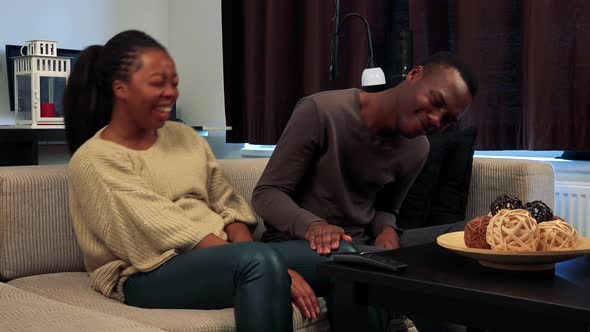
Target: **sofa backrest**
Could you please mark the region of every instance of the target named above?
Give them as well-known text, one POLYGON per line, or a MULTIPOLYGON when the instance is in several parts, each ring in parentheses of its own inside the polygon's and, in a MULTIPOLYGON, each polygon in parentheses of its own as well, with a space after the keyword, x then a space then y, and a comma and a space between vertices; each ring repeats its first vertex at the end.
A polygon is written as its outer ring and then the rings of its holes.
MULTIPOLYGON (((68 209, 66 168, 64 164, 59 166, 30 166, 0 167, 0 280, 7 280, 30 275, 58 272, 77 271, 84 271, 83 258, 73 231, 68 209)), ((488 213, 490 202, 502 193, 513 193, 519 195, 524 201, 541 200, 554 208, 554 176, 551 164, 537 161, 506 159, 474 158, 473 171, 467 209, 467 218, 488 213)), ((264 158, 218 160, 219 164, 229 181, 242 196, 250 203, 253 189, 263 171, 268 159, 264 158)), ((259 239, 265 227, 260 221, 254 233, 254 239, 259 239)))
MULTIPOLYGON (((0 167, 0 280, 9 280, 24 276, 57 272, 84 271, 83 257, 76 240, 68 210, 66 165, 57 166, 28 166, 0 167)), ((252 191, 260 176, 268 159, 262 158, 219 160, 220 167, 239 193, 250 203, 252 191)), ((254 238, 258 240, 265 228, 260 221, 254 233, 254 238)))

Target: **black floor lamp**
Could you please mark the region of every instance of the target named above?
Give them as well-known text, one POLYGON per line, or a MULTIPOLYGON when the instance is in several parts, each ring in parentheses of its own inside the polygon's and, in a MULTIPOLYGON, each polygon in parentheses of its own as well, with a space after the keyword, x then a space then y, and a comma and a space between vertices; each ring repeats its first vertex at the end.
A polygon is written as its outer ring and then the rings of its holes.
POLYGON ((330 75, 330 87, 333 89, 337 75, 339 36, 342 27, 350 17, 356 17, 362 20, 365 25, 367 33, 369 55, 366 67, 363 72, 361 78, 361 84, 363 87, 367 87, 383 85, 386 83, 384 71, 375 65, 373 57, 373 50, 369 22, 361 15, 355 12, 347 14, 340 23, 340 0, 336 0, 336 6, 334 20, 334 26, 335 32, 332 41, 332 47, 331 64, 329 69, 330 75))

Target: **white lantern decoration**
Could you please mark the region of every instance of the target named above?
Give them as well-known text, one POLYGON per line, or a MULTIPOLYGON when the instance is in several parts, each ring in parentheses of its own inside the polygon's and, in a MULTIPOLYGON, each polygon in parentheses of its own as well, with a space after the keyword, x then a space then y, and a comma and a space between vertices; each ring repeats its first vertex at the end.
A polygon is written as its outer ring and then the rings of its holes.
POLYGON ((21 49, 21 56, 14 58, 15 114, 17 124, 46 125, 60 125, 64 124, 63 115, 63 105, 62 100, 71 66, 71 58, 57 56, 57 42, 53 41, 34 40, 26 42, 21 49))

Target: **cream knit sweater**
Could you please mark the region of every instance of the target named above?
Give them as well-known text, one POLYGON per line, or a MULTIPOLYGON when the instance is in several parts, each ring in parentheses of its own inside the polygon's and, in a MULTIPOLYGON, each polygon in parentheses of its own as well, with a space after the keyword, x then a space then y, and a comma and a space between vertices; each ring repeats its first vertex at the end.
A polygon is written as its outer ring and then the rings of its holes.
POLYGON ((90 275, 92 287, 104 295, 124 301, 123 284, 130 275, 139 272, 151 271, 181 252, 190 250, 207 235, 212 233, 226 240, 227 236, 223 229, 227 224, 238 221, 252 225, 257 222, 247 203, 225 179, 208 144, 191 127, 168 121, 158 132, 158 139, 149 149, 141 151, 129 149, 100 137, 102 130, 80 147, 70 160, 68 170, 70 211, 76 236, 84 255, 85 266, 90 275))

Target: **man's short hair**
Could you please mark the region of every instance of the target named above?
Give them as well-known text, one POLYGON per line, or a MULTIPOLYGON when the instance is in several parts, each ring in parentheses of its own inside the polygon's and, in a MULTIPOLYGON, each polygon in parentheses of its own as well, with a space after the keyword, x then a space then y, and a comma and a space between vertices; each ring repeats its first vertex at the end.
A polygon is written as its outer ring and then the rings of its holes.
POLYGON ((435 65, 448 66, 456 69, 466 84, 473 99, 476 95, 478 90, 478 82, 476 77, 474 73, 469 66, 464 63, 455 55, 449 52, 438 52, 426 58, 421 64, 426 70, 429 66, 435 65))

